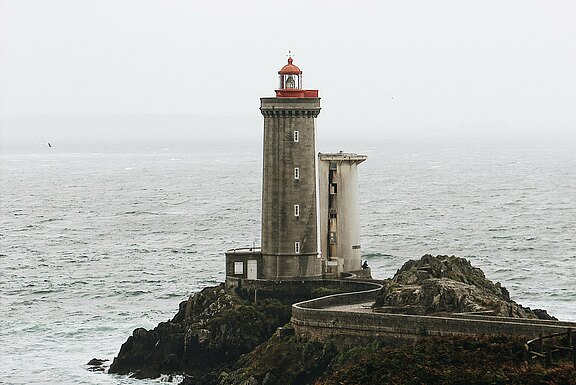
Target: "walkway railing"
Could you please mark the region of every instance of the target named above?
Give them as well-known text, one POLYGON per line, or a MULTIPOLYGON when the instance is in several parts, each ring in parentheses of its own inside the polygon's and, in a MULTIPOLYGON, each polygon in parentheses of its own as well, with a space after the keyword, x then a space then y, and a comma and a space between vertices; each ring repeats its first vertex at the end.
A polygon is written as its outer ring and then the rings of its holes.
POLYGON ((576 331, 569 327, 565 333, 557 333, 544 336, 542 334, 537 338, 528 341, 525 345, 524 360, 528 362, 536 359, 543 360, 546 368, 549 368, 552 364, 552 360, 553 354, 557 356, 559 355, 570 356, 574 367, 576 370, 576 331), (560 345, 554 343, 560 340, 560 345), (565 346, 561 343, 566 340, 565 346))
POLYGON ((303 309, 324 309, 333 306, 357 304, 370 301, 374 301, 378 292, 382 289, 383 285, 378 283, 358 280, 360 281, 351 281, 358 285, 365 286, 366 290, 360 290, 338 294, 334 294, 297 303, 292 305, 293 311, 303 309))

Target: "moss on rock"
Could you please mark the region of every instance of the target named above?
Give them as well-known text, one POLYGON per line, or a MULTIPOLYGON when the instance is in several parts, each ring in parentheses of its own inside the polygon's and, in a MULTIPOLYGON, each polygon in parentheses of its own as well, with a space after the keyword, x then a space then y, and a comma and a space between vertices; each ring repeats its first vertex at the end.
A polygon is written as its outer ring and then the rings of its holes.
POLYGON ((482 270, 474 267, 465 259, 447 255, 439 256, 425 255, 419 260, 411 260, 405 263, 390 281, 386 283, 378 295, 374 307, 379 307, 391 312, 401 312, 409 314, 458 313, 487 313, 491 315, 518 318, 537 318, 554 319, 543 312, 534 312, 522 306, 511 300, 508 291, 498 283, 494 283, 486 278, 482 270))
POLYGON ((180 304, 180 310, 172 320, 161 323, 155 328, 151 330, 140 328, 135 331, 122 346, 119 353, 110 367, 109 373, 130 374, 137 378, 154 378, 164 374, 184 373, 189 374, 202 373, 217 369, 235 360, 241 355, 250 351, 270 337, 278 327, 288 322, 290 318, 290 305, 271 300, 263 301, 256 305, 244 301, 231 292, 226 291, 223 284, 215 287, 207 288, 191 296, 189 300, 180 304))

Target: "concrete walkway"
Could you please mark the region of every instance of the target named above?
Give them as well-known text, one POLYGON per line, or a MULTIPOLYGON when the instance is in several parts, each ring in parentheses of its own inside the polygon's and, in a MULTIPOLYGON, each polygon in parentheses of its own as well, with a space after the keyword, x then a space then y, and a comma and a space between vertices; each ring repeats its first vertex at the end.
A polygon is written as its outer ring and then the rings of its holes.
POLYGON ((372 308, 370 307, 374 304, 373 300, 372 302, 368 302, 356 304, 344 305, 340 305, 328 307, 324 308, 324 310, 336 311, 341 312, 366 313, 372 313, 372 308))

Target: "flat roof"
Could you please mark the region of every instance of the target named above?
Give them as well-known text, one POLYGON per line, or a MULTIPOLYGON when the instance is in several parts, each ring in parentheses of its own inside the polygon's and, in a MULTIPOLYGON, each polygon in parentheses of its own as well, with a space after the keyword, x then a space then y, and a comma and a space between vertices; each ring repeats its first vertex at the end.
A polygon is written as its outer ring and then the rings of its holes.
POLYGON ((247 247, 237 248, 231 249, 226 251, 226 254, 254 254, 261 253, 261 249, 258 245, 258 247, 247 247))
POLYGON ((341 151, 337 153, 319 153, 319 159, 327 161, 352 161, 360 163, 367 159, 367 155, 352 153, 348 153, 341 151))

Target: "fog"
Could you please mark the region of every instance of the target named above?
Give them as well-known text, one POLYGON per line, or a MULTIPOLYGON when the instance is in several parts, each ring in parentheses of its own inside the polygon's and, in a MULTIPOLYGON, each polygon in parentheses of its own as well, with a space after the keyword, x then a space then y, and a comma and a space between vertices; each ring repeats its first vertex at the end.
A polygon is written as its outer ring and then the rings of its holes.
POLYGON ((259 97, 274 95, 278 71, 285 63, 288 50, 294 52, 294 62, 303 70, 304 88, 319 89, 323 111, 318 118, 319 138, 400 135, 492 135, 573 136, 576 123, 576 4, 573 0, 538 1, 524 0, 494 1, 423 0, 405 1, 305 1, 277 2, 253 0, 239 1, 145 0, 0 0, 0 140, 28 140, 33 129, 38 141, 46 140, 37 133, 68 129, 80 136, 106 128, 129 138, 144 124, 151 137, 171 129, 184 135, 258 138, 261 133, 259 97))

